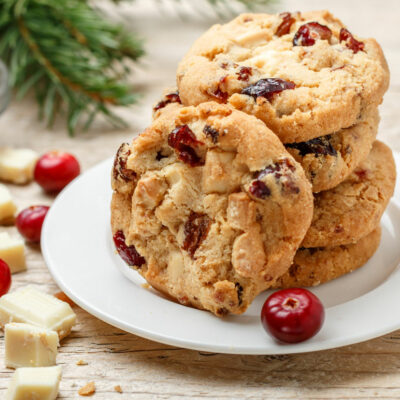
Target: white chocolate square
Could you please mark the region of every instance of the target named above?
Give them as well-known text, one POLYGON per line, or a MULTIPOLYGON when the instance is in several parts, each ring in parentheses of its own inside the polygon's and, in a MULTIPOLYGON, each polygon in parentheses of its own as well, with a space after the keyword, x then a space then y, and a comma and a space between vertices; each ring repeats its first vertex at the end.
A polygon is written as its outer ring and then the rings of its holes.
POLYGON ((56 331, 61 339, 69 334, 76 320, 76 315, 72 310, 69 304, 38 290, 32 286, 27 286, 5 295, 0 298, 0 326, 4 327, 6 323, 15 322, 21 322, 56 331))
POLYGON ((29 149, 15 149, 4 147, 0 147, 0 179, 3 180, 19 184, 24 184, 30 182, 33 178, 34 167, 38 158, 37 153, 29 149))
POLYGON ((0 185, 0 223, 8 223, 8 222, 13 220, 17 208, 13 201, 12 197, 8 189, 5 185, 1 184, 0 185))
POLYGON ((57 349, 59 345, 59 340, 57 332, 43 328, 37 327, 33 325, 21 323, 10 323, 5 325, 5 365, 10 368, 29 367, 44 367, 56 365, 57 349))
POLYGON ((0 259, 4 260, 8 264, 10 268, 11 273, 14 273, 26 270, 25 252, 24 241, 20 238, 15 238, 11 237, 7 232, 2 232, 0 235, 0 259))
POLYGON ((60 366, 52 366, 54 367, 24 368, 20 368, 16 370, 12 378, 6 394, 6 400, 55 400, 58 394, 62 371, 60 366))

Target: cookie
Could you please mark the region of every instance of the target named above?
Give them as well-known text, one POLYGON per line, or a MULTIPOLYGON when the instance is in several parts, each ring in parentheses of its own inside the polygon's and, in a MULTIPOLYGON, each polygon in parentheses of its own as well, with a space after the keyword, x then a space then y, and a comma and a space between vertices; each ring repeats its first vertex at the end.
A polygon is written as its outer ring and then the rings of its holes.
POLYGON ((379 246, 381 235, 381 230, 379 226, 366 236, 362 238, 354 244, 344 245, 334 247, 316 248, 302 248, 297 252, 292 265, 288 271, 274 283, 274 288, 307 287, 312 286, 316 286, 332 280, 357 269, 364 265, 372 256, 379 246))
POLYGON ((302 166, 313 187, 313 192, 318 192, 330 189, 336 186, 344 180, 368 155, 376 138, 379 122, 379 114, 376 108, 366 117, 365 121, 359 123, 349 128, 343 129, 335 133, 312 139, 306 142, 287 144, 285 146, 292 155, 302 166))
POLYGON ((224 105, 209 101, 196 107, 183 107, 162 115, 130 145, 121 145, 115 160, 112 183, 114 191, 111 209, 114 240, 122 258, 133 267, 155 288, 176 299, 181 303, 210 311, 219 316, 230 313, 243 313, 257 294, 269 287, 287 270, 311 222, 313 207, 311 186, 301 167, 285 149, 277 137, 260 120, 224 105))
POLYGON ((215 100, 223 103, 227 102, 236 108, 261 119, 277 134, 283 143, 301 142, 329 134, 354 125, 381 102, 389 82, 389 70, 381 48, 375 40, 354 37, 339 20, 326 11, 317 11, 302 13, 285 13, 277 15, 261 14, 244 14, 224 25, 215 25, 198 39, 178 66, 177 83, 182 103, 186 105, 196 105, 209 100, 215 100))
POLYGON ((302 246, 306 248, 317 247, 332 247, 356 242, 369 233, 377 226, 386 207, 393 193, 396 179, 396 170, 392 152, 386 145, 376 140, 367 159, 359 165, 347 179, 333 189, 315 194, 314 199, 314 212, 312 224, 305 237, 302 246))

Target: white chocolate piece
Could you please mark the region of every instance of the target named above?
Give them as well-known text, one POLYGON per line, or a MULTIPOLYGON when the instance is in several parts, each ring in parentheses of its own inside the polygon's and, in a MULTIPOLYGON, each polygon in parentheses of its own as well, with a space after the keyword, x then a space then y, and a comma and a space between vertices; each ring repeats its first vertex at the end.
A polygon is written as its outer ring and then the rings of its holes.
POLYGON ((62 371, 60 366, 52 366, 54 367, 24 368, 20 368, 15 371, 7 391, 6 394, 6 400, 55 400, 58 394, 62 371))
POLYGON ((13 220, 15 213, 17 209, 16 205, 14 203, 10 193, 8 189, 5 185, 1 184, 0 185, 0 223, 6 223, 12 220, 13 220))
POLYGON ((56 331, 61 339, 67 336, 70 332, 76 320, 76 315, 72 310, 69 304, 38 290, 32 286, 27 286, 5 295, 0 298, 0 326, 3 327, 8 323, 13 322, 21 322, 56 331))
POLYGON ((5 365, 9 368, 32 367, 44 367, 56 365, 57 349, 59 345, 59 340, 57 332, 43 328, 37 327, 33 325, 21 323, 10 323, 5 325, 5 365))
POLYGON ((30 182, 33 178, 34 167, 38 158, 37 153, 29 149, 15 149, 4 147, 0 148, 0 179, 3 180, 19 184, 24 184, 30 182))
POLYGON ((24 241, 19 238, 13 238, 6 232, 2 232, 0 235, 0 258, 7 263, 10 268, 11 273, 14 273, 26 270, 25 252, 24 241))

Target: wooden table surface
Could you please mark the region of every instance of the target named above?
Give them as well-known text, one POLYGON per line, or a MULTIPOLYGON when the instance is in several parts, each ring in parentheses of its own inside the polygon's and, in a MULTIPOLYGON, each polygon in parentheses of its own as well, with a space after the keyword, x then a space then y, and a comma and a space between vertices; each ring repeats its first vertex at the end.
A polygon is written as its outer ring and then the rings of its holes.
MULTIPOLYGON (((77 390, 90 380, 95 382, 97 390, 94 399, 175 399, 179 398, 274 399, 335 399, 400 398, 400 331, 363 343, 333 350, 307 354, 275 356, 247 356, 212 354, 172 347, 143 339, 108 325, 76 307, 78 322, 72 334, 63 341, 57 362, 64 367, 59 399, 79 398, 77 390), (123 394, 113 391, 116 384, 122 386, 123 394), (89 363, 83 367, 75 364, 81 359, 89 363)), ((199 2, 183 16, 167 6, 159 10, 152 2, 142 1, 123 3, 119 9, 103 4, 111 17, 124 20, 145 39, 148 53, 133 74, 132 84, 144 94, 141 104, 120 112, 130 123, 130 130, 114 131, 100 119, 89 132, 68 138, 62 119, 50 130, 36 120, 36 105, 32 99, 12 103, 8 109, 0 118, 0 145, 22 146, 34 149, 40 153, 53 149, 60 149, 72 152, 78 157, 84 170, 104 159, 112 156, 122 141, 129 140, 150 122, 151 105, 158 97, 163 87, 173 84, 176 65, 195 38, 218 18, 202 15, 199 2)), ((381 109, 382 120, 379 136, 396 150, 400 150, 400 36, 398 32, 400 5, 399 0, 337 0, 333 1, 323 0, 287 0, 273 5, 277 11, 329 8, 360 36, 375 36, 385 51, 392 73, 391 85, 381 109)), ((38 246, 27 246, 28 271, 13 276, 13 289, 34 282, 49 294, 59 291, 46 268, 38 246)), ((20 209, 32 204, 51 204, 53 198, 46 195, 33 183, 24 187, 8 185, 20 209)), ((0 397, 4 395, 12 371, 0 366, 0 397)), ((0 360, 4 354, 3 338, 0 338, 0 360)), ((15 233, 15 227, 0 228, 15 233)))

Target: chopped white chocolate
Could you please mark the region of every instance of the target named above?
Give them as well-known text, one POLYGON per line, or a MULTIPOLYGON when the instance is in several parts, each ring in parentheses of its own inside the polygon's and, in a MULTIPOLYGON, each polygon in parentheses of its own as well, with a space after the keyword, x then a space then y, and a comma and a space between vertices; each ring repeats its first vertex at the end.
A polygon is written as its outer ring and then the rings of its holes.
POLYGON ((26 270, 25 252, 24 241, 20 238, 15 238, 11 237, 7 232, 2 232, 0 235, 0 259, 4 260, 10 268, 11 273, 14 273, 26 270))
POLYGON ((69 334, 76 320, 76 315, 72 310, 69 304, 38 290, 32 286, 27 286, 5 295, 0 298, 0 326, 4 327, 6 323, 15 322, 21 322, 26 323, 56 331, 61 339, 69 334))
POLYGON ((55 366, 51 367, 27 368, 20 368, 15 371, 6 394, 6 400, 53 400, 57 398, 62 371, 60 366, 55 366))
POLYGON ((17 208, 13 201, 12 197, 8 189, 5 185, 1 184, 0 185, 0 223, 5 224, 3 223, 8 223, 14 219, 15 211, 16 213, 17 208))
POLYGON ((34 168, 38 157, 37 153, 29 149, 16 149, 1 147, 0 150, 0 179, 3 180, 19 184, 24 184, 32 180, 34 168))
POLYGON ((28 324, 20 323, 10 323, 5 325, 5 361, 6 367, 12 368, 27 367, 43 367, 56 365, 57 349, 59 345, 59 340, 57 332, 43 328, 28 324))

